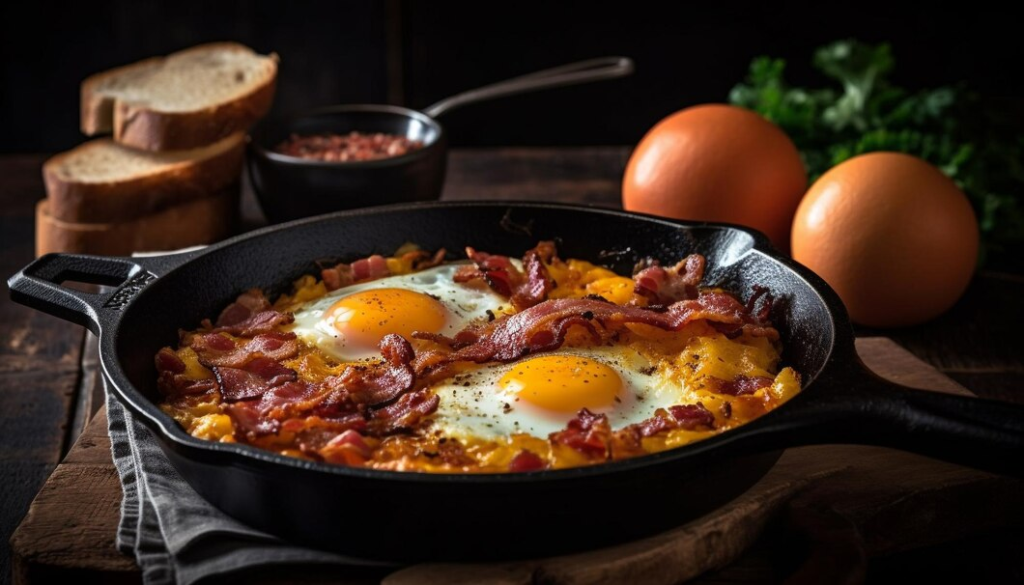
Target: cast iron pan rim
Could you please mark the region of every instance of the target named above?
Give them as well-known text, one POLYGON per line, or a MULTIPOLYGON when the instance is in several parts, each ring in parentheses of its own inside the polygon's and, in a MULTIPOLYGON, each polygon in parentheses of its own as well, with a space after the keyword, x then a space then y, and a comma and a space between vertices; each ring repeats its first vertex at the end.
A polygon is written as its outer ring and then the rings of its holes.
MULTIPOLYGON (((756 433, 775 420, 781 407, 736 429, 687 445, 643 456, 589 466, 515 473, 460 474, 395 471, 345 467, 287 457, 246 445, 206 441, 190 436, 127 380, 116 357, 116 340, 119 327, 115 324, 113 330, 104 335, 102 354, 106 359, 100 360, 104 373, 123 402, 165 441, 217 463, 245 466, 280 465, 310 472, 364 479, 410 482, 490 484, 567 480, 616 474, 702 454, 729 443, 741 434, 756 433)), ((460 208, 552 209, 574 211, 650 221, 672 227, 695 227, 741 231, 753 237, 753 247, 746 253, 757 253, 780 262, 793 271, 834 311, 839 299, 822 280, 803 266, 777 255, 764 234, 745 227, 722 223, 682 221, 587 205, 518 201, 489 201, 485 202, 423 202, 382 206, 345 211, 302 219, 254 230, 192 253, 182 254, 183 261, 160 276, 161 280, 169 277, 181 267, 200 257, 270 233, 334 219, 438 208, 460 208)), ((845 319, 845 312, 832 315, 837 331, 833 336, 829 354, 818 377, 823 376, 837 351, 850 344, 842 343, 846 336, 838 330, 845 319)), ((790 402, 803 400, 812 378, 790 402)))
POLYGON ((369 104, 354 104, 350 105, 331 106, 317 109, 277 122, 270 122, 276 126, 288 128, 297 121, 310 118, 355 112, 387 113, 414 119, 437 130, 435 138, 421 148, 399 156, 363 161, 336 162, 313 160, 282 154, 264 146, 261 142, 267 127, 263 126, 254 130, 249 143, 250 149, 257 155, 278 164, 289 165, 296 167, 352 169, 385 168, 404 165, 426 157, 431 152, 444 144, 444 130, 442 125, 434 119, 421 112, 400 106, 369 104))

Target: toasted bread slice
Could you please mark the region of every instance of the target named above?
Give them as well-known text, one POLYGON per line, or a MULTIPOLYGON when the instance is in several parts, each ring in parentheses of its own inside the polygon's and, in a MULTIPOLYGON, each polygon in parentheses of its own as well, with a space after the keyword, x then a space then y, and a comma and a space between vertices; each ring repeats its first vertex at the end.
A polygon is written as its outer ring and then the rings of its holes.
POLYGON ((151 152, 132 149, 108 139, 93 140, 49 159, 43 166, 43 174, 50 202, 48 211, 53 218, 66 222, 93 223, 109 223, 137 218, 189 201, 205 197, 239 181, 244 155, 245 135, 239 132, 206 147, 182 151, 151 152))
POLYGON ((189 149, 208 145, 239 131, 245 130, 269 111, 274 94, 277 72, 277 55, 263 56, 240 44, 226 42, 201 45, 162 57, 148 59, 90 76, 81 85, 81 129, 87 136, 112 132, 117 142, 140 149, 155 151, 189 149))
POLYGON ((128 255, 137 251, 168 251, 196 245, 213 243, 230 235, 236 225, 238 214, 239 187, 237 183, 209 197, 179 204, 155 213, 127 221, 114 223, 77 223, 60 221, 49 214, 49 203, 46 199, 39 202, 36 209, 36 255, 54 252, 63 252, 108 255, 128 255))

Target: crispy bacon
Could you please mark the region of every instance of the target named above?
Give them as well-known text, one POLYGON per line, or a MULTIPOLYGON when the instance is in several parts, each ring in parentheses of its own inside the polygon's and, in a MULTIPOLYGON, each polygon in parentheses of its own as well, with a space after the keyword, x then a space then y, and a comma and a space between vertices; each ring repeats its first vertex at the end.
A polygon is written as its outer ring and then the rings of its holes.
POLYGON ((396 334, 388 334, 383 337, 380 343, 381 353, 385 360, 383 364, 363 368, 351 367, 346 370, 332 382, 344 387, 350 399, 357 404, 375 406, 392 401, 412 387, 415 377, 411 363, 414 357, 413 349, 407 340, 396 334))
POLYGON ((588 330, 596 343, 628 323, 641 323, 669 331, 678 331, 687 324, 699 319, 743 327, 751 325, 751 333, 777 338, 778 333, 771 327, 755 322, 741 303, 728 294, 719 292, 704 292, 696 299, 679 301, 662 310, 631 306, 623 306, 592 299, 555 299, 485 325, 470 326, 451 338, 435 335, 412 334, 417 338, 425 338, 448 344, 454 351, 447 358, 447 362, 469 361, 479 363, 491 361, 510 362, 529 354, 554 350, 561 346, 571 326, 581 326, 588 330))
POLYGON ((443 262, 447 253, 446 248, 441 248, 433 254, 423 250, 414 250, 406 253, 401 256, 401 260, 409 262, 413 271, 418 271, 437 266, 443 262))
POLYGON ((702 426, 713 430, 715 422, 714 415, 701 402, 696 404, 671 406, 667 409, 657 409, 652 417, 629 427, 635 427, 641 437, 650 437, 665 431, 677 429, 695 430, 702 426))
POLYGON ((231 367, 213 367, 213 371, 220 386, 221 394, 225 401, 232 402, 260 397, 272 388, 282 385, 289 382, 294 382, 297 378, 296 372, 267 357, 255 357, 239 368, 231 367))
POLYGON ((218 387, 217 381, 213 379, 205 379, 195 380, 185 376, 186 365, 172 349, 165 347, 158 351, 155 357, 155 363, 158 374, 158 388, 165 396, 186 395, 198 395, 214 390, 218 387))
POLYGON ((293 416, 301 416, 309 412, 318 402, 323 392, 320 385, 310 383, 300 380, 296 380, 272 388, 262 395, 259 406, 259 411, 265 416, 272 418, 284 420, 293 416))
POLYGON ((687 405, 675 405, 668 408, 669 412, 681 428, 692 430, 702 426, 709 428, 714 428, 715 422, 714 414, 709 411, 702 403, 698 402, 699 403, 687 405))
POLYGON ((263 293, 260 289, 250 289, 238 297, 235 302, 226 307, 220 314, 216 322, 216 327, 224 327, 236 325, 245 321, 256 314, 270 309, 271 305, 263 293))
POLYGON ((603 414, 595 414, 584 407, 577 413, 576 417, 568 422, 566 429, 549 434, 549 439, 552 443, 565 445, 592 458, 606 458, 608 454, 608 444, 612 434, 607 416, 603 414))
POLYGON ((390 274, 385 258, 379 255, 373 255, 356 261, 350 264, 340 263, 330 268, 322 269, 321 277, 327 289, 331 291, 359 282, 381 278, 390 274))
POLYGON ((412 428, 424 417, 434 412, 439 404, 439 397, 424 390, 403 394, 397 401, 390 405, 373 412, 368 428, 375 435, 382 435, 392 433, 396 431, 412 428))
POLYGON ((289 313, 283 313, 272 310, 266 310, 254 314, 250 317, 238 323, 228 326, 218 326, 209 332, 214 333, 225 332, 235 336, 250 337, 260 334, 275 332, 280 326, 289 324, 294 321, 294 316, 289 313))
POLYGON ((514 472, 524 472, 544 469, 547 465, 544 459, 529 450, 523 449, 513 457, 509 464, 509 471, 514 472))
POLYGON ((547 296, 554 287, 554 283, 548 273, 544 262, 550 262, 555 255, 554 242, 542 241, 534 248, 526 252, 523 258, 524 272, 517 269, 507 257, 480 252, 471 247, 466 248, 467 256, 474 262, 474 266, 462 267, 454 276, 455 282, 467 282, 477 279, 483 279, 494 291, 503 296, 508 297, 517 311, 521 311, 545 301, 547 296))
POLYGON ((237 431, 251 440, 257 437, 272 434, 279 431, 281 424, 279 420, 262 416, 260 409, 260 400, 246 400, 223 406, 224 410, 231 418, 237 431))
POLYGON ((646 297, 652 305, 668 305, 683 300, 696 299, 698 295, 698 287, 703 278, 705 267, 705 258, 698 254, 692 254, 671 268, 665 269, 653 261, 645 268, 638 271, 634 276, 635 287, 634 292, 639 295, 646 297))
POLYGON ((155 357, 155 364, 158 372, 164 373, 179 374, 184 373, 186 369, 186 365, 172 349, 168 347, 164 347, 158 351, 155 357))
POLYGON ((248 361, 258 357, 263 357, 279 361, 293 358, 299 352, 299 343, 294 333, 273 331, 259 334, 239 346, 232 340, 217 333, 196 334, 191 339, 190 346, 198 355, 200 363, 207 367, 217 366, 238 368, 244 366, 248 361))
POLYGON ((351 466, 364 464, 372 456, 372 450, 358 431, 350 429, 339 434, 332 439, 323 447, 317 451, 326 462, 351 466))
POLYGON ((714 378, 708 378, 711 382, 710 386, 713 391, 732 396, 740 396, 752 394, 763 388, 770 387, 774 382, 774 378, 760 376, 748 377, 750 376, 741 375, 730 381, 714 378))

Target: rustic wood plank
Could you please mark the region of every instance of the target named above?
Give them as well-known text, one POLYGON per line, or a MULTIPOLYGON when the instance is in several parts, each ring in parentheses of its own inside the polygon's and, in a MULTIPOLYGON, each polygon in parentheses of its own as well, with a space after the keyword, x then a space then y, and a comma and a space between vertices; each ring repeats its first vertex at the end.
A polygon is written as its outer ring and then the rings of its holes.
MULTIPOLYGON (((0 446, 0 542, 0 581, 4 580, 10 564, 10 552, 7 541, 27 509, 33 497, 60 459, 67 444, 67 432, 81 352, 83 333, 81 328, 11 302, 5 294, 0 295, 0 446)), ((34 256, 34 203, 44 195, 41 173, 42 155, 0 157, 0 276, 5 279, 28 263, 34 256)))
POLYGON ((105 394, 103 385, 98 346, 98 338, 90 332, 86 331, 84 340, 78 387, 76 391, 76 398, 70 430, 68 437, 72 441, 81 436, 89 422, 103 405, 105 394))
POLYGON ((518 148, 455 150, 450 153, 448 176, 442 200, 507 200, 581 203, 611 207, 621 207, 621 178, 630 151, 623 147, 583 147, 579 148, 518 148))
POLYGON ((121 491, 116 469, 112 464, 105 409, 101 409, 35 498, 27 515, 11 540, 17 567, 16 576, 21 583, 37 582, 34 575, 51 574, 53 570, 62 568, 101 572, 138 572, 133 558, 121 554, 115 547, 116 526, 119 520, 121 491))

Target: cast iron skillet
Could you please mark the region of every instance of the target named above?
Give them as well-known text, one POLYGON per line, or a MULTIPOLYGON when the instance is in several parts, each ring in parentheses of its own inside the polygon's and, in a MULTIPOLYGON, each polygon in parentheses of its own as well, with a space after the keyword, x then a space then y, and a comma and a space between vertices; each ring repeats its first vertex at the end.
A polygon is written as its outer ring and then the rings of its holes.
POLYGON ((598 547, 667 529, 719 506, 744 491, 770 469, 784 447, 802 444, 854 442, 892 446, 998 472, 1021 474, 1024 469, 1024 408, 1008 404, 911 390, 880 380, 864 368, 855 353, 851 328, 839 298, 813 273, 775 253, 761 234, 733 226, 677 222, 611 210, 547 204, 499 203, 428 203, 343 212, 256 231, 193 253, 136 259, 47 254, 8 280, 13 300, 83 325, 100 336, 102 367, 111 389, 154 434, 176 468, 195 489, 223 511, 251 525, 301 543, 364 557, 391 560, 474 560, 551 555, 598 547), (671 262, 695 251, 708 256, 707 282, 748 297, 754 284, 767 285, 780 300, 772 317, 782 333, 785 361, 802 373, 805 390, 784 406, 740 428, 676 450, 598 466, 521 474, 435 475, 354 469, 287 458, 241 445, 207 442, 189 436, 156 407, 154 355, 160 347, 176 343, 178 328, 194 328, 202 318, 215 315, 244 289, 258 285, 275 294, 300 275, 314 271, 317 259, 355 259, 371 253, 389 253, 408 240, 430 249, 461 250, 466 244, 495 253, 519 255, 541 239, 557 239, 561 256, 590 259, 627 273, 637 260, 650 255, 671 262), (68 279, 119 286, 113 294, 87 294, 61 286, 68 279))

